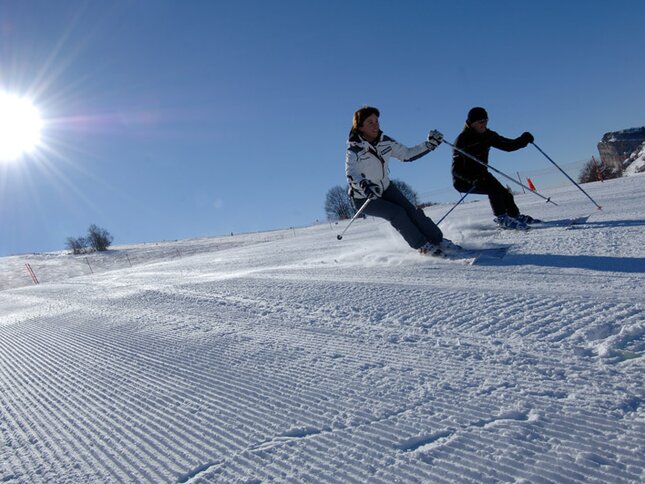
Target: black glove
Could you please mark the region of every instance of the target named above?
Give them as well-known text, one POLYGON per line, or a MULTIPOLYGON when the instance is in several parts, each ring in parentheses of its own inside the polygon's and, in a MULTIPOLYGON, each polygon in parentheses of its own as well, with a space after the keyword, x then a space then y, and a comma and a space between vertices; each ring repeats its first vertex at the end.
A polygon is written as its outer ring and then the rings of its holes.
POLYGON ((374 199, 378 197, 377 191, 378 187, 376 184, 372 183, 365 179, 360 181, 359 185, 361 189, 365 195, 368 199, 374 199))
POLYGON ((443 134, 436 130, 431 130, 428 135, 426 143, 427 148, 431 150, 433 150, 442 142, 444 137, 443 134))
POLYGON ((531 144, 534 140, 534 139, 533 135, 529 132, 524 132, 520 137, 520 138, 527 146, 530 142, 531 144))

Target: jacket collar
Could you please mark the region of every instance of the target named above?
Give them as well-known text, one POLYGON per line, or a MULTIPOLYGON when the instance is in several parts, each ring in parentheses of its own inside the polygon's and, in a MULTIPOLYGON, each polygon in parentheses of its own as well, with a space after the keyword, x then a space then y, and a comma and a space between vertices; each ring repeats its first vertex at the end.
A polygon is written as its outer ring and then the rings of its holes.
POLYGON ((348 144, 357 145, 367 145, 376 146, 383 138, 383 132, 379 131, 377 138, 372 142, 366 140, 358 133, 351 130, 349 134, 348 144))
POLYGON ((487 135, 490 131, 487 127, 483 133, 480 133, 476 131, 467 123, 466 122, 463 131, 466 133, 468 133, 472 136, 483 136, 487 135))

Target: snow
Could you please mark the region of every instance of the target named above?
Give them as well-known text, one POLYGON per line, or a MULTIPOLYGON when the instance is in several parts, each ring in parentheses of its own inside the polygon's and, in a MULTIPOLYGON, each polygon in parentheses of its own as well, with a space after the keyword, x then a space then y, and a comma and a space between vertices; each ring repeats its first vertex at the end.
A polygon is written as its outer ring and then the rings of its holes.
MULTIPOLYGON (((353 223, 341 242, 335 239, 347 222, 270 232, 117 247, 102 255, 37 254, 0 258, 0 482, 7 482, 546 482, 645 482, 645 416, 642 404, 645 334, 642 294, 645 278, 643 198, 645 175, 583 185, 586 192, 604 208, 600 212, 575 186, 544 191, 558 207, 529 194, 516 195, 523 212, 554 222, 592 213, 587 224, 569 229, 557 222, 525 233, 496 231, 487 202, 462 203, 441 225, 447 237, 472 247, 513 244, 506 258, 470 266, 423 257, 409 249, 387 223, 371 218, 353 223), (30 264, 41 283, 34 285, 24 264, 30 264)), ((436 221, 448 210, 449 204, 425 209, 436 221)))
POLYGON ((625 161, 624 165, 627 165, 624 172, 623 176, 630 176, 641 173, 645 171, 645 141, 630 157, 629 159, 625 161))

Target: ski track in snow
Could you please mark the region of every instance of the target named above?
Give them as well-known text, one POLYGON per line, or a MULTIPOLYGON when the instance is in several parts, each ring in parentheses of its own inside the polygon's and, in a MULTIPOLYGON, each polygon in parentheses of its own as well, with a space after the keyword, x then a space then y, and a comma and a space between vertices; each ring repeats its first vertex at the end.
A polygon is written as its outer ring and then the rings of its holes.
MULTIPOLYGON (((74 256, 30 257, 37 274, 44 260, 49 282, 23 288, 24 260, 6 257, 0 272, 14 286, 0 292, 0 482, 474 482, 645 482, 645 417, 643 411, 643 355, 645 351, 645 320, 642 302, 644 275, 642 197, 645 175, 585 186, 605 208, 578 228, 544 227, 527 234, 499 232, 492 228, 488 205, 478 202, 460 206, 442 228, 455 242, 475 245, 514 244, 506 258, 469 266, 423 258, 407 249, 387 225, 373 219, 357 222, 340 243, 335 240, 337 225, 208 240, 176 242, 181 256, 170 258, 145 246, 132 246, 130 263, 115 268, 119 250, 103 258, 103 270, 79 276, 74 256)), ((562 219, 590 212, 576 189, 559 189, 550 194, 562 207, 548 209, 527 195, 517 197, 532 215, 562 219)), ((428 211, 436 220, 445 206, 428 211)))

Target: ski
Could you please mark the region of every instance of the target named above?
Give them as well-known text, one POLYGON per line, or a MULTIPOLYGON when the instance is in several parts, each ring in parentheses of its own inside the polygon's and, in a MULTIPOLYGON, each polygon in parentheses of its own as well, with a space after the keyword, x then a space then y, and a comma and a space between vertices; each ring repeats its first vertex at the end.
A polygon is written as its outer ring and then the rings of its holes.
POLYGON ((566 227, 568 229, 574 228, 579 225, 584 225, 587 221, 590 216, 591 215, 586 215, 588 216, 584 216, 570 219, 569 222, 566 227))
POLYGON ((502 259, 506 254, 510 246, 499 246, 501 247, 477 248, 470 249, 464 248, 452 254, 447 255, 444 260, 459 262, 469 265, 473 265, 482 259, 502 259))
POLYGON ((587 216, 576 217, 565 219, 546 221, 536 225, 535 228, 544 228, 559 227, 567 229, 571 229, 577 226, 584 225, 587 221, 590 215, 585 215, 587 216))
POLYGON ((470 265, 475 265, 483 259, 502 259, 507 253, 510 246, 503 246, 499 247, 479 249, 473 259, 470 265))
POLYGON ((471 249, 464 249, 463 253, 465 257, 477 257, 496 258, 500 259, 505 256, 510 246, 500 246, 498 247, 485 248, 471 249))

